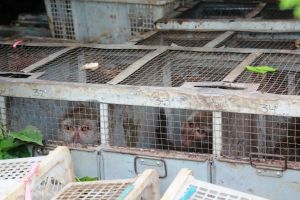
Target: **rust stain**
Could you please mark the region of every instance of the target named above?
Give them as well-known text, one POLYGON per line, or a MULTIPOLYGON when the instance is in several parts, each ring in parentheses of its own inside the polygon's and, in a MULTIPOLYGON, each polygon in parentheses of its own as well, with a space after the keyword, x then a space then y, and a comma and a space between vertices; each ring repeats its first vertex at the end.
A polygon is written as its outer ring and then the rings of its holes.
POLYGON ((112 20, 116 20, 116 15, 111 15, 109 16, 112 20))
POLYGON ((300 182, 294 181, 288 184, 298 192, 300 192, 300 182))

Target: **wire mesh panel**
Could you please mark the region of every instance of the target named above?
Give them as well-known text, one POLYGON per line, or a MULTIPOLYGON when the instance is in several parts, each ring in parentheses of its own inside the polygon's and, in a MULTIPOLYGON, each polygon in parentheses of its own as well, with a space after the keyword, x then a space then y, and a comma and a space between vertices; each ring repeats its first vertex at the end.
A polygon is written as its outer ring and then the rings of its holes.
POLYGON ((224 187, 198 180, 192 176, 192 171, 184 168, 180 170, 178 174, 163 196, 161 200, 181 200, 185 199, 194 200, 199 200, 203 199, 208 200, 247 200, 266 200, 266 199, 256 196, 245 193, 239 191, 224 187))
POLYGON ((215 2, 202 2, 198 4, 193 8, 183 13, 176 18, 191 19, 216 19, 235 18, 243 18, 255 8, 257 4, 255 3, 237 3, 229 2, 225 3, 215 2))
POLYGON ((100 144, 100 113, 99 104, 90 102, 76 102, 53 100, 45 100, 25 98, 18 98, 6 97, 6 108, 4 114, 0 117, 3 117, 2 121, 6 121, 6 126, 8 130, 20 130, 29 125, 37 127, 42 133, 46 144, 61 145, 63 144, 74 147, 85 147, 100 144))
POLYGON ((155 28, 155 21, 163 17, 174 9, 175 5, 175 0, 152 1, 142 0, 144 1, 128 0, 127 1, 121 0, 112 2, 107 0, 101 1, 87 0, 89 1, 55 0, 44 0, 46 6, 49 24, 53 37, 60 38, 78 40, 87 42, 108 43, 125 43, 133 33, 133 36, 136 32, 140 33, 151 30, 155 28), (102 20, 98 21, 100 17, 102 20))
POLYGON ((131 85, 152 86, 179 87, 185 82, 217 81, 221 81, 230 71, 243 61, 243 59, 249 54, 233 53, 227 53, 203 52, 181 51, 170 50, 158 56, 146 64, 119 84, 131 85))
POLYGON ((140 4, 128 4, 128 15, 130 23, 131 35, 135 32, 141 33, 149 31, 154 29, 155 27, 155 21, 164 16, 168 13, 172 11, 173 11, 175 2, 171 2, 163 5, 140 4), (161 10, 161 14, 158 14, 157 10, 161 10))
POLYGON ((109 105, 108 114, 109 112, 109 142, 111 146, 138 148, 153 149, 168 150, 207 154, 212 154, 212 112, 200 111, 151 107, 119 105, 109 105))
POLYGON ((170 30, 166 31, 162 30, 153 35, 148 38, 137 43, 137 45, 162 45, 167 46, 174 45, 190 47, 201 47, 203 46, 223 33, 224 32, 210 32, 188 31, 178 31, 170 30))
POLYGON ((276 54, 264 53, 255 60, 250 66, 268 66, 273 67, 277 69, 277 71, 270 73, 263 74, 255 73, 245 70, 242 74, 238 76, 235 82, 242 83, 260 83, 258 90, 264 93, 271 93, 283 95, 299 95, 300 90, 299 85, 299 80, 300 60, 299 55, 289 54, 276 54))
POLYGON ((85 48, 77 48, 68 52, 63 54, 56 59, 36 69, 34 72, 46 72, 39 78, 46 80, 65 81, 70 82, 93 83, 106 83, 111 80, 116 76, 123 70, 136 61, 144 56, 153 50, 118 49, 107 49, 85 48), (86 64, 90 63, 96 63, 96 67, 92 69, 85 68, 86 64))
POLYGON ((230 158, 240 160, 249 160, 253 162, 257 162, 261 164, 265 164, 277 166, 284 168, 288 167, 292 168, 300 166, 300 122, 299 118, 293 117, 259 115, 236 113, 222 113, 222 150, 221 155, 226 158, 230 158))
POLYGON ((58 193, 65 185, 74 180, 73 168, 70 153, 66 147, 59 147, 52 151, 51 151, 49 155, 41 157, 26 158, 16 159, 11 159, 0 161, 1 165, 0 188, 1 199, 5 200, 18 199, 25 199, 25 185, 28 184, 31 192, 30 196, 34 199, 41 199, 50 200, 54 194, 58 193))
POLYGON ((269 19, 292 19, 294 18, 293 14, 293 10, 292 9, 284 10, 280 10, 279 5, 278 3, 268 3, 264 8, 256 17, 256 18, 269 19))
POLYGON ((132 181, 129 181, 127 182, 117 183, 119 182, 113 183, 101 184, 101 182, 92 182, 84 184, 74 184, 65 188, 63 193, 58 197, 55 199, 60 200, 68 200, 83 199, 86 195, 87 199, 96 200, 100 200, 117 199, 126 188, 131 184, 132 184, 132 181))
POLYGON ((228 38, 224 41, 220 43, 217 47, 222 48, 226 47, 233 48, 250 48, 271 49, 288 49, 292 50, 297 49, 298 44, 297 46, 296 42, 300 37, 300 33, 272 33, 252 32, 237 32, 232 36, 228 38))
POLYGON ((62 49, 61 47, 54 47, 28 46, 24 46, 22 45, 15 48, 11 45, 0 44, 0 71, 5 72, 18 72, 32 64, 62 49))
POLYGON ((98 200, 113 200, 117 199, 128 200, 141 200, 139 199, 148 200, 157 200, 160 198, 159 185, 158 173, 153 170, 145 170, 139 177, 131 179, 127 179, 99 181, 88 182, 76 183, 71 183, 66 186, 60 193, 56 195, 53 199, 60 200, 77 200, 81 199, 98 200))
POLYGON ((48 14, 52 13, 51 14, 51 21, 50 23, 52 27, 53 35, 53 36, 57 38, 70 39, 75 39, 75 31, 73 19, 72 8, 72 4, 71 0, 45 0, 46 5, 48 10, 48 14))

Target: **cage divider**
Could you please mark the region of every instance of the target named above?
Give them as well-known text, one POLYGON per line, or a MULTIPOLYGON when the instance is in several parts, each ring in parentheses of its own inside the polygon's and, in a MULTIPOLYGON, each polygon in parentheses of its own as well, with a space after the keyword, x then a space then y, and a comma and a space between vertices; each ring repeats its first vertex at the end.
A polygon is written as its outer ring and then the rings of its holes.
POLYGON ((213 112, 213 121, 212 119, 213 127, 213 155, 218 161, 221 157, 222 147, 222 112, 213 112))
POLYGON ((226 31, 226 32, 217 37, 209 42, 205 45, 203 46, 206 47, 213 48, 217 46, 219 44, 226 40, 226 39, 231 37, 231 36, 235 34, 235 32, 233 31, 226 31))
POLYGON ((2 96, 0 96, 0 122, 4 130, 2 130, 2 132, 6 132, 7 130, 7 119, 6 115, 7 117, 6 102, 6 97, 2 96))

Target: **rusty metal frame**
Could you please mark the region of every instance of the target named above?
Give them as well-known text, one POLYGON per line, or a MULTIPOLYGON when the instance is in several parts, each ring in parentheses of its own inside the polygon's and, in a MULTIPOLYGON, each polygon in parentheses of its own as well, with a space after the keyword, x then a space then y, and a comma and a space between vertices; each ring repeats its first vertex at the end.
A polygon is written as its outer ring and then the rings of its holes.
MULTIPOLYGON (((88 47, 110 49, 153 49, 154 51, 149 53, 128 67, 118 76, 108 84, 90 84, 48 81, 31 78, 30 80, 26 79, 0 78, 0 96, 7 96, 49 99, 54 99, 80 101, 88 101, 92 100, 104 103, 110 103, 121 104, 125 102, 130 105, 137 105, 172 108, 193 109, 201 109, 215 111, 246 113, 288 116, 300 116, 296 109, 300 107, 300 97, 291 95, 262 94, 258 91, 252 92, 248 90, 227 90, 215 88, 196 88, 192 86, 188 91, 185 87, 177 88, 116 85, 153 58, 168 50, 177 50, 203 52, 222 52, 245 53, 251 54, 246 59, 231 72, 228 76, 224 78, 223 82, 232 82, 234 78, 242 72, 243 66, 250 63, 262 53, 278 53, 295 54, 300 55, 300 51, 286 50, 260 50, 259 52, 255 49, 226 48, 227 49, 188 47, 172 47, 113 45, 91 45, 75 44, 73 43, 65 46, 70 47, 62 50, 49 56, 45 59, 26 68, 25 72, 30 73, 30 69, 37 68, 40 64, 44 64, 52 60, 60 54, 76 47, 88 47), (275 109, 267 109, 269 108, 277 108, 275 109)), ((43 43, 34 43, 29 45, 44 46, 57 46, 53 43, 47 44, 43 43)))
MULTIPOLYGON (((48 81, 33 78, 29 79, 9 78, 0 77, 0 94, 1 98, 6 96, 27 98, 46 99, 76 101, 93 101, 98 102, 104 105, 109 104, 124 104, 142 106, 161 107, 183 109, 206 110, 214 112, 214 137, 220 137, 222 133, 220 125, 221 123, 220 112, 231 112, 270 115, 300 117, 299 109, 300 105, 300 96, 290 95, 264 94, 254 90, 240 89, 224 89, 216 88, 196 87, 192 84, 185 84, 184 87, 154 87, 138 86, 116 85, 121 81, 149 61, 159 55, 168 50, 190 51, 201 52, 225 52, 246 53, 250 55, 239 65, 219 84, 225 83, 230 85, 235 78, 242 72, 243 66, 250 63, 263 53, 283 53, 300 55, 300 51, 286 50, 262 50, 258 51, 255 49, 220 49, 204 47, 203 48, 193 47, 160 47, 117 45, 90 45, 76 44, 72 43, 62 50, 49 56, 41 61, 30 66, 32 68, 27 68, 28 74, 34 68, 51 61, 56 57, 76 47, 88 47, 110 49, 152 49, 154 50, 125 69, 120 76, 116 78, 108 84, 93 84, 62 82, 48 81)), ((175 157, 179 159, 200 160, 209 160, 211 155, 199 155, 182 152, 179 155, 177 151, 173 153, 156 150, 158 156, 175 157)), ((220 152, 221 145, 220 140, 215 140, 214 145, 215 149, 212 156, 214 156, 219 160, 231 160, 221 157, 220 152)), ((126 148, 121 151, 138 155, 147 155, 146 150, 141 151, 137 149, 126 148)), ((110 147, 106 142, 102 145, 106 150, 117 151, 121 149, 114 147, 110 147)), ((33 45, 42 46, 49 45, 44 43, 35 44, 33 45)), ((153 155, 153 150, 149 151, 149 155, 153 155)), ((238 87, 244 87, 243 84, 238 84, 238 87)), ((51 43, 50 46, 56 46, 51 43)), ((241 162, 236 160, 232 162, 241 162)))

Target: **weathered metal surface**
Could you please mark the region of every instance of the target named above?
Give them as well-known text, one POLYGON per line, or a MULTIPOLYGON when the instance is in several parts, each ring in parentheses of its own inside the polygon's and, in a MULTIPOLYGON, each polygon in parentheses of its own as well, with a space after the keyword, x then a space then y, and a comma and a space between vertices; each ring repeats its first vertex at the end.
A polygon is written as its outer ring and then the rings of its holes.
MULTIPOLYGON (((100 155, 101 171, 101 179, 105 180, 110 179, 131 178, 136 176, 134 168, 134 161, 137 155, 133 154, 129 154, 121 152, 112 152, 103 148, 100 155)), ((208 162, 204 162, 184 160, 179 160, 175 158, 167 158, 161 157, 163 158, 159 158, 164 161, 166 165, 167 177, 160 179, 160 183, 161 191, 164 192, 170 184, 175 177, 178 172, 183 166, 192 170, 194 175, 201 180, 205 181, 209 181, 209 177, 208 162)), ((152 156, 148 156, 146 157, 151 158, 152 156)), ((153 160, 156 160, 155 156, 153 160)), ((150 165, 149 168, 153 168, 150 165)))
POLYGON ((236 90, 229 90, 210 88, 195 88, 187 90, 185 88, 151 87, 147 87, 102 85, 70 83, 58 83, 49 81, 0 78, 0 95, 4 96, 23 97, 45 99, 55 99, 73 101, 96 101, 104 103, 119 104, 137 105, 158 107, 207 110, 229 112, 246 113, 270 115, 293 116, 300 116, 298 109, 300 105, 300 97, 287 95, 283 96, 271 94, 262 94, 258 92, 247 92, 236 90))
POLYGON ((256 20, 252 19, 236 20, 204 20, 172 19, 162 19, 157 22, 157 29, 164 29, 187 30, 212 30, 219 31, 223 30, 240 31, 271 31, 275 32, 294 31, 300 31, 300 20, 256 20))
POLYGON ((300 198, 300 184, 299 182, 300 178, 300 174, 298 170, 289 170, 281 172, 282 176, 275 177, 267 176, 262 176, 257 174, 257 169, 246 164, 231 163, 215 161, 216 184, 220 185, 245 192, 255 194, 267 198, 277 200, 286 199, 287 198, 295 200, 300 198))
MULTIPOLYGON (((141 4, 158 5, 165 5, 163 4, 174 2, 174 0, 88 0, 91 2, 100 2, 117 3, 134 4, 141 4)), ((81 0, 79 1, 85 2, 85 0, 81 0)))
POLYGON ((109 1, 105 0, 73 1, 60 1, 62 0, 53 1, 45 0, 45 3, 49 20, 49 25, 53 36, 59 38, 65 38, 79 41, 112 44, 119 44, 128 41, 135 32, 146 32, 155 28, 154 22, 165 15, 169 12, 172 11, 175 5, 175 0, 146 0, 140 1, 134 0, 130 1, 118 0, 109 1), (54 7, 57 9, 50 9, 54 7))

